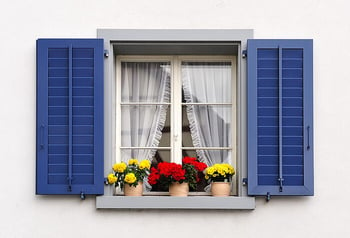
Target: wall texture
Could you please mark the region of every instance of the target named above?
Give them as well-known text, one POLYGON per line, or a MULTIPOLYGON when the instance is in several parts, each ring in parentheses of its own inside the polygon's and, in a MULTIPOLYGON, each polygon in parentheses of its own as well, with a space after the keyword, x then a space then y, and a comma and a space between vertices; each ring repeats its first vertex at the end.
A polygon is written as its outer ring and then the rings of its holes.
POLYGON ((95 1, 91 0, 31 1, 12 0, 3 2, 0 11, 1 44, 0 115, 1 122, 0 131, 1 184, 0 209, 0 237, 105 237, 109 236, 178 237, 287 237, 350 237, 349 225, 350 217, 348 205, 350 177, 348 172, 350 153, 348 142, 350 114, 350 81, 346 75, 350 54, 349 2, 345 0, 324 1, 320 0, 296 0, 292 1, 260 0, 233 1, 227 0, 176 0, 172 1, 150 0, 146 1, 138 0, 127 1, 115 0, 95 1), (91 197, 82 202, 78 197, 44 197, 35 195, 35 40, 40 37, 96 37, 96 28, 147 29, 255 29, 255 38, 314 38, 315 163, 315 196, 304 198, 274 198, 267 204, 263 198, 257 199, 257 208, 253 211, 150 211, 146 210, 130 211, 108 210, 95 210, 95 199, 91 197))

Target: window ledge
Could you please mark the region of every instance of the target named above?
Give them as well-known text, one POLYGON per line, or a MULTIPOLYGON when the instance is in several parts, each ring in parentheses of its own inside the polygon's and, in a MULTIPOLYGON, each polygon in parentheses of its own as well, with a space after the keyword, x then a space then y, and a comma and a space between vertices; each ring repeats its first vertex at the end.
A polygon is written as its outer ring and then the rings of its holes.
POLYGON ((250 210, 255 209, 255 197, 238 197, 234 196, 224 197, 200 196, 179 197, 163 196, 147 196, 137 197, 115 196, 96 196, 96 208, 103 209, 204 209, 231 210, 235 209, 240 210, 250 210))

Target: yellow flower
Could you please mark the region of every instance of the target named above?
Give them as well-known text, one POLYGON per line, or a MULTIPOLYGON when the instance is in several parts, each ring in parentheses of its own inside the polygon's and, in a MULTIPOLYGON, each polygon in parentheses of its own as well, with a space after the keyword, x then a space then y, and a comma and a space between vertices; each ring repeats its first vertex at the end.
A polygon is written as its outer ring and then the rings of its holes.
POLYGON ((223 165, 226 169, 228 174, 230 174, 234 175, 235 173, 235 171, 233 167, 229 164, 223 164, 223 165))
POLYGON ((215 164, 212 166, 207 168, 205 172, 205 176, 207 180, 208 179, 212 177, 216 177, 221 176, 227 178, 225 177, 231 176, 235 174, 235 171, 233 167, 229 164, 215 164))
POLYGON ((127 166, 124 162, 120 163, 117 163, 112 166, 114 167, 112 167, 115 172, 122 173, 124 172, 127 166))
POLYGON ((107 179, 109 184, 113 184, 117 181, 117 177, 113 174, 112 173, 108 175, 107 179))
POLYGON ((137 159, 130 159, 128 162, 129 165, 138 165, 139 163, 137 159))
POLYGON ((133 184, 137 179, 134 173, 130 173, 126 174, 124 181, 125 182, 129 184, 133 184))
POLYGON ((140 162, 139 167, 141 169, 146 169, 144 168, 150 169, 151 165, 150 161, 148 160, 144 160, 140 162))
POLYGON ((224 175, 225 173, 224 168, 220 167, 219 166, 217 171, 220 175, 224 175))
POLYGON ((215 168, 213 167, 209 167, 206 172, 208 175, 213 175, 214 171, 215 173, 215 168))

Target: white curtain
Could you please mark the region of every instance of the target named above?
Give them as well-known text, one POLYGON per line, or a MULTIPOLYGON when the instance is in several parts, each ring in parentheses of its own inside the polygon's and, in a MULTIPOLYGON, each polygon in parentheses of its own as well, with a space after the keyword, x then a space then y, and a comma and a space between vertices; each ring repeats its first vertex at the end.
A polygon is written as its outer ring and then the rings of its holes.
MULTIPOLYGON (((170 98, 170 65, 166 63, 156 62, 122 62, 121 79, 121 102, 126 104, 131 103, 168 103, 170 98)), ((161 138, 164 125, 166 119, 167 105, 149 105, 122 105, 121 110, 121 118, 122 122, 121 127, 122 134, 121 136, 122 140, 121 143, 122 147, 157 147, 161 138)), ((155 149, 126 149, 122 151, 122 161, 126 161, 131 158, 136 158, 140 160, 146 159, 151 160, 156 152, 155 149)))
MULTIPOLYGON (((187 113, 190 125, 191 136, 195 147, 227 147, 231 146, 232 137, 231 132, 231 118, 232 112, 231 105, 203 105, 213 103, 232 103, 231 100, 231 67, 230 63, 220 62, 197 62, 199 63, 184 62, 182 65, 182 79, 185 103, 201 103, 202 105, 187 105, 187 113)), ((216 163, 230 163, 232 150, 197 150, 197 154, 200 160, 206 163, 210 166, 216 163)))

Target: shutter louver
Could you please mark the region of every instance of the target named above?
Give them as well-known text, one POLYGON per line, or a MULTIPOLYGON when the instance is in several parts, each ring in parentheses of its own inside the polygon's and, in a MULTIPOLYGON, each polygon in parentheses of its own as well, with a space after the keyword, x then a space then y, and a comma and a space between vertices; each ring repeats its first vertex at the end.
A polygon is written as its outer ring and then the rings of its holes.
POLYGON ((37 44, 37 194, 103 194, 103 40, 97 39, 38 39, 37 44))
POLYGON ((313 161, 312 130, 313 126, 312 89, 312 40, 248 40, 248 172, 248 195, 313 195, 313 161))

